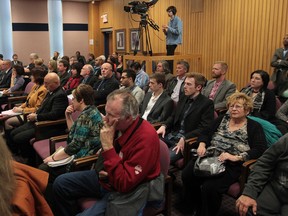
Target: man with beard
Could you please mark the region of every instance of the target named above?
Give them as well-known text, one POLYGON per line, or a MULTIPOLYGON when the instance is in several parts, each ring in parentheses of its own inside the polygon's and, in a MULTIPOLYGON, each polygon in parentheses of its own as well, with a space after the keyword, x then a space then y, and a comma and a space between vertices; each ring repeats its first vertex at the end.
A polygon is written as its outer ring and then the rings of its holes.
POLYGON ((226 108, 226 98, 232 94, 235 93, 236 89, 236 85, 230 81, 225 78, 228 68, 228 66, 226 62, 222 61, 219 61, 214 63, 212 70, 212 77, 215 79, 207 81, 206 87, 202 90, 202 94, 212 100, 213 100, 214 104, 214 109, 217 110, 225 110, 226 108))

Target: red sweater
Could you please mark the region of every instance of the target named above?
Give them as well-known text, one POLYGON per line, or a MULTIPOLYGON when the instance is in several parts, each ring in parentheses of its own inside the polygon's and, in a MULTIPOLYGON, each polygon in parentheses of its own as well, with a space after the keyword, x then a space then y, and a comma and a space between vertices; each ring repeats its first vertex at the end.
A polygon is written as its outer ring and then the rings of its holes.
POLYGON ((74 77, 76 78, 70 77, 64 87, 63 87, 65 90, 72 89, 76 88, 80 83, 81 79, 81 77, 74 77))
MULTIPOLYGON (((157 177, 160 173, 160 145, 158 136, 153 126, 148 122, 145 119, 127 142, 126 141, 139 121, 139 116, 128 129, 123 134, 123 135, 116 140, 122 146, 121 150, 118 155, 114 148, 109 150, 102 153, 103 154, 105 171, 108 172, 109 182, 113 189, 119 192, 128 192, 132 190, 137 186, 142 183, 149 181, 157 177)), ((107 189, 107 185, 102 183, 102 186, 107 189)))

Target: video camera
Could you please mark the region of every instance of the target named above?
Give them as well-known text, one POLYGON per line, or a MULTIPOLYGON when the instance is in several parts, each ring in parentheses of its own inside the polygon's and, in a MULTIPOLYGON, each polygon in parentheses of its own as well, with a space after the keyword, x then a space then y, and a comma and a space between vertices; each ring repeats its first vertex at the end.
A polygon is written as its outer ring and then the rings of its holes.
POLYGON ((129 12, 133 14, 141 14, 139 15, 147 13, 148 10, 150 6, 151 6, 157 3, 159 1, 157 0, 151 0, 150 2, 146 2, 134 1, 128 3, 129 6, 124 6, 124 11, 129 13, 129 12))

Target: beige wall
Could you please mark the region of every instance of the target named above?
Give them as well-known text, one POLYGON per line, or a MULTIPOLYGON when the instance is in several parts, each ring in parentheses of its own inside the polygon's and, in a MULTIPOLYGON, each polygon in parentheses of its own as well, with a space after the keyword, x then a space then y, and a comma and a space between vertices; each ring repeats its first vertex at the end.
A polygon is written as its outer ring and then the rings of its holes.
MULTIPOLYGON (((14 52, 18 54, 20 59, 26 64, 30 63, 29 62, 29 55, 32 51, 38 53, 40 57, 44 58, 46 65, 50 57, 49 36, 49 32, 41 31, 29 31, 31 32, 23 31, 13 31, 13 42, 14 52)), ((47 1, 45 0, 41 1, 37 0, 11 0, 12 23, 48 23, 47 1)), ((64 47, 64 54, 69 56, 74 55, 76 50, 79 50, 86 57, 89 51, 88 40, 88 31, 63 31, 64 47)), ((88 24, 88 18, 89 12, 88 7, 88 3, 70 2, 63 2, 63 23, 77 23, 88 24)))
MULTIPOLYGON (((177 14, 183 21, 183 44, 175 49, 182 54, 198 53, 202 54, 202 72, 209 78, 211 78, 210 70, 214 61, 221 60, 226 60, 229 66, 228 78, 237 84, 240 90, 249 80, 250 73, 257 69, 263 69, 271 73, 270 61, 275 49, 281 46, 283 36, 288 30, 288 15, 287 11, 288 5, 288 0, 200 0, 163 0, 156 3, 149 11, 150 16, 160 27, 168 22, 166 8, 170 5, 175 5, 178 10, 177 14)), ((130 19, 128 14, 123 11, 123 6, 128 4, 129 0, 105 0, 100 2, 100 12, 99 17, 103 12, 108 12, 108 17, 113 19, 108 25, 100 24, 101 28, 113 26, 113 30, 126 28, 126 39, 129 40, 128 34, 130 29, 138 26, 138 23, 130 19)), ((165 52, 165 38, 162 32, 156 32, 150 28, 153 52, 156 53, 161 53, 165 52)), ((139 20, 140 15, 131 15, 134 19, 139 20)), ((129 42, 126 50, 128 51, 129 42)), ((115 50, 115 39, 114 44, 115 50)))

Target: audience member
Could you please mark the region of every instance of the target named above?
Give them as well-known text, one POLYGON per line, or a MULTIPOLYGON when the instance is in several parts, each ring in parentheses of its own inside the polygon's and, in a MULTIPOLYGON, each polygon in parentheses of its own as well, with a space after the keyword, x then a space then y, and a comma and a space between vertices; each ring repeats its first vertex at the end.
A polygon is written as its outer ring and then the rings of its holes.
POLYGON ((97 81, 98 81, 97 77, 93 75, 94 71, 92 66, 89 64, 87 64, 82 67, 81 72, 80 74, 83 78, 81 82, 82 84, 86 84, 91 86, 92 88, 97 81))
POLYGON ((266 150, 253 166, 247 182, 244 189, 242 194, 236 202, 236 207, 240 216, 245 216, 248 210, 251 214, 246 215, 279 215, 284 216, 288 215, 288 183, 287 168, 288 158, 287 154, 288 144, 287 133, 276 143, 266 150))
POLYGON ((2 78, 0 82, 0 88, 9 88, 11 84, 12 68, 12 64, 10 60, 7 59, 3 61, 2 66, 2 71, 3 73, 2 78))
POLYGON ((135 71, 136 75, 135 84, 145 91, 148 89, 147 87, 149 83, 149 77, 147 73, 141 69, 141 66, 139 62, 135 62, 131 64, 130 68, 135 71))
MULTIPOLYGON (((69 66, 70 64, 70 60, 69 56, 63 55, 65 56, 61 56, 63 57, 59 59, 59 60, 63 59, 61 60, 67 60, 65 61, 69 62, 69 66)), ((77 59, 75 63, 78 62, 77 59)), ((58 63, 58 60, 57 61, 58 63)))
POLYGON ((57 68, 58 68, 57 63, 57 61, 53 60, 49 60, 48 65, 48 73, 55 72, 53 73, 58 73, 57 68))
POLYGON ((12 72, 10 84, 10 88, 3 91, 3 94, 7 93, 11 93, 15 91, 22 90, 24 85, 25 81, 23 77, 24 73, 24 67, 22 66, 16 65, 12 67, 12 72))
POLYGON ((120 77, 122 75, 123 69, 123 55, 118 55, 118 64, 116 68, 116 72, 119 73, 120 77))
POLYGON ((288 100, 285 100, 287 101, 283 104, 282 105, 277 111, 275 117, 276 115, 277 120, 275 124, 279 130, 280 130, 282 134, 286 134, 288 131, 288 100))
POLYGON ((60 54, 58 51, 54 51, 53 56, 52 58, 51 56, 51 60, 53 60, 57 62, 57 61, 61 59, 60 54))
POLYGON ((60 83, 62 87, 66 84, 70 76, 70 74, 68 74, 69 63, 65 60, 59 60, 58 63, 58 67, 57 65, 58 71, 58 75, 60 79, 60 83))
POLYGON ((90 64, 93 68, 95 65, 95 57, 93 53, 89 53, 88 55, 88 59, 87 64, 90 64))
POLYGON ((158 134, 161 134, 171 151, 170 157, 172 165, 179 159, 183 157, 183 153, 185 141, 187 139, 198 136, 211 124, 214 118, 214 109, 213 102, 206 97, 201 94, 201 91, 206 81, 205 77, 199 73, 187 73, 184 83, 184 96, 180 100, 173 112, 157 131, 158 134))
POLYGON ((155 73, 150 76, 149 86, 150 90, 150 91, 146 93, 142 104, 141 107, 140 113, 142 118, 150 122, 151 123, 162 122, 166 120, 171 114, 173 111, 174 105, 173 101, 169 95, 164 91, 165 81, 165 75, 161 73, 155 73))
POLYGON ((24 68, 26 69, 24 69, 25 71, 25 73, 30 73, 33 68, 35 67, 34 60, 39 58, 38 54, 36 53, 32 53, 29 55, 30 61, 30 62, 28 66, 24 68))
POLYGON ((213 80, 209 80, 206 85, 204 89, 202 90, 202 94, 212 100, 213 100, 214 104, 214 109, 217 110, 225 110, 227 101, 226 100, 228 97, 236 91, 236 85, 230 81, 225 78, 228 68, 227 62, 219 61, 214 63, 212 70, 212 76, 213 80))
MULTIPOLYGON (((83 197, 97 197, 99 200, 90 208, 85 210, 85 215, 104 215, 111 190, 123 193, 133 192, 140 184, 150 181, 160 175, 160 158, 159 139, 152 125, 138 117, 138 105, 136 100, 131 94, 124 90, 116 90, 107 97, 106 111, 106 115, 103 119, 104 125, 100 132, 100 138, 103 151, 100 153, 103 158, 103 166, 97 171, 93 170, 68 173, 59 176, 55 181, 53 187, 56 201, 62 216, 75 215, 73 211, 78 198, 83 197), (118 131, 121 133, 120 137, 116 135, 118 131), (113 143, 117 143, 114 147, 113 143)), ((140 214, 147 200, 141 200, 143 205, 141 209, 136 209, 140 214)))
POLYGON ((257 70, 253 72, 252 71, 250 78, 251 79, 250 84, 248 87, 242 89, 241 91, 251 97, 253 101, 253 108, 250 114, 268 121, 275 119, 276 107, 276 99, 274 94, 271 90, 267 89, 268 84, 269 80, 269 74, 265 71, 261 70, 257 70))
POLYGON ((12 59, 12 67, 16 65, 23 66, 23 63, 22 62, 18 60, 18 55, 17 54, 13 54, 12 59))
POLYGON ((72 105, 68 106, 65 113, 67 126, 69 131, 67 142, 67 146, 62 150, 58 151, 54 154, 44 159, 44 162, 39 168, 50 173, 49 179, 52 183, 57 176, 64 173, 70 169, 70 164, 56 167, 49 167, 48 162, 52 162, 61 160, 69 157, 73 155, 75 159, 94 154, 99 150, 101 145, 100 140, 100 130, 102 126, 102 118, 100 113, 96 107, 94 106, 93 89, 90 85, 80 84, 72 93, 73 97, 72 101, 72 105), (72 113, 77 111, 82 112, 74 123, 72 117, 72 113))
MULTIPOLYGON (((67 72, 70 74, 71 74, 71 65, 75 63, 78 63, 77 57, 76 56, 72 56, 69 58, 68 56, 69 68, 67 72)), ((84 66, 83 64, 82 67, 84 66)))
POLYGON ((104 63, 101 67, 101 69, 102 79, 95 83, 93 87, 94 91, 95 105, 105 104, 106 102, 106 97, 113 91, 119 88, 119 84, 115 77, 113 76, 112 65, 109 63, 104 63))
POLYGON ((75 54, 78 61, 79 62, 83 64, 81 65, 85 65, 86 64, 86 60, 84 56, 80 54, 80 51, 76 51, 76 53, 75 54))
POLYGON ((81 63, 76 63, 72 65, 71 66, 71 75, 67 82, 66 83, 63 87, 67 95, 71 94, 71 93, 80 83, 82 78, 80 74, 81 72, 82 67, 81 63))
POLYGON ((101 78, 101 67, 103 63, 105 63, 106 58, 104 57, 106 56, 100 55, 102 56, 98 56, 95 61, 94 70, 94 76, 95 76, 99 78, 101 78))
POLYGON ((243 93, 234 93, 228 98, 227 107, 229 109, 229 113, 216 119, 212 125, 205 129, 199 137, 198 140, 199 145, 197 149, 197 155, 201 157, 205 156, 207 148, 211 146, 215 147, 214 154, 213 156, 218 156, 218 161, 225 161, 225 169, 224 173, 213 178, 205 177, 200 177, 194 174, 194 168, 195 160, 191 160, 182 172, 182 179, 185 192, 185 203, 187 204, 186 208, 197 210, 197 215, 209 216, 216 215, 221 205, 222 194, 226 192, 233 183, 238 181, 241 172, 242 162, 260 157, 265 150, 267 145, 263 130, 260 124, 246 117, 252 109, 253 105, 251 98, 243 93))
POLYGON ((158 62, 156 68, 156 72, 164 73, 165 75, 165 84, 164 89, 166 89, 169 84, 174 77, 173 74, 171 74, 169 66, 169 63, 167 61, 163 60, 162 60, 158 62))
POLYGON ((182 60, 177 62, 176 70, 176 74, 177 76, 173 78, 167 87, 167 91, 168 93, 171 97, 174 102, 177 103, 182 95, 184 95, 184 81, 186 77, 186 73, 190 71, 189 70, 190 67, 188 62, 184 60, 182 60))
POLYGON ((34 60, 35 67, 41 67, 46 71, 48 72, 48 67, 44 64, 44 60, 42 58, 38 58, 34 60))
MULTIPOLYGON (((30 78, 31 82, 35 83, 27 97, 26 101, 18 107, 16 105, 12 110, 16 113, 20 113, 25 114, 32 113, 37 111, 41 105, 47 93, 47 90, 44 85, 44 77, 46 76, 47 72, 46 72, 41 68, 37 68, 37 67, 32 69, 30 78)), ((19 115, 7 119, 5 122, 5 130, 6 136, 10 134, 10 130, 24 123, 24 117, 23 115, 19 116, 19 115)))
MULTIPOLYGON (((27 116, 28 122, 14 129, 10 134, 12 142, 9 145, 20 150, 20 154, 25 158, 29 158, 29 163, 32 164, 34 157, 34 150, 29 142, 35 135, 35 122, 39 121, 52 120, 56 120, 64 117, 65 113, 65 110, 68 105, 68 99, 66 94, 60 85, 60 80, 57 74, 53 73, 50 73, 45 76, 44 80, 44 84, 47 90, 49 91, 46 96, 38 110, 34 113, 32 113, 27 116)), ((48 128, 45 134, 41 134, 42 138, 47 138, 53 136, 63 133, 66 126, 61 125, 57 126, 53 126, 48 128)), ((13 153, 18 153, 17 151, 13 153)))
POLYGON ((144 98, 145 94, 145 92, 138 86, 136 86, 134 82, 135 82, 136 74, 133 70, 129 69, 125 69, 125 71, 124 69, 120 78, 121 88, 121 89, 125 89, 129 91, 135 98, 140 106, 144 98))

